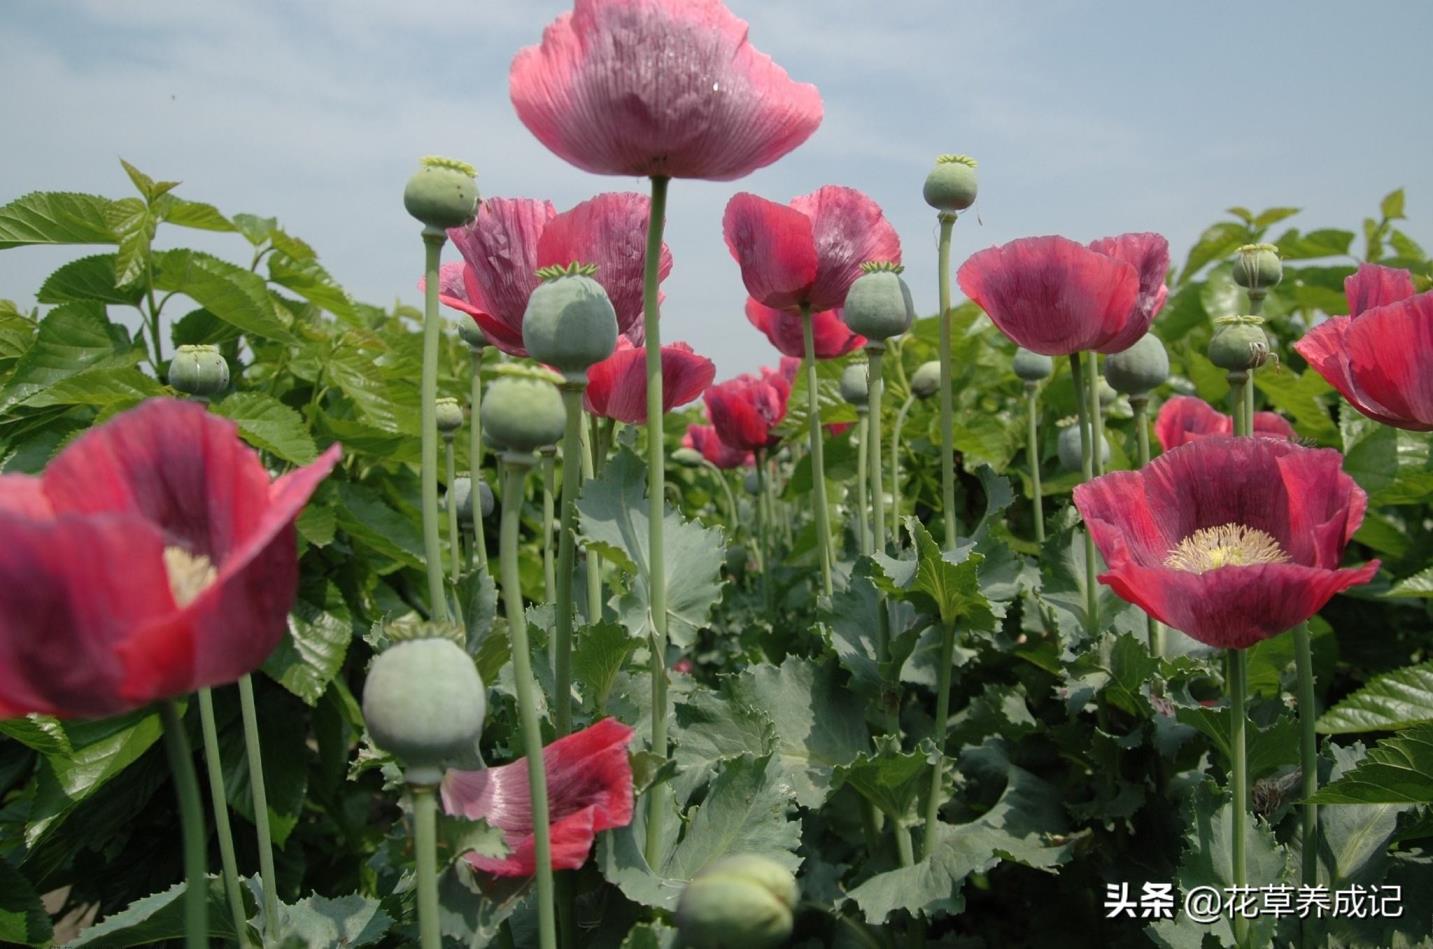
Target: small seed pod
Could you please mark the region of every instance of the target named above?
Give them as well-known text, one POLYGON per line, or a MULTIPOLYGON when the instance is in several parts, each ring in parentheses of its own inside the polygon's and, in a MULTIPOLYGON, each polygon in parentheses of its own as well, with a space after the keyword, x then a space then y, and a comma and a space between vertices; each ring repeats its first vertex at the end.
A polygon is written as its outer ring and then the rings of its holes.
POLYGON ((422 158, 420 170, 408 181, 404 191, 404 205, 410 214, 426 226, 444 230, 464 225, 473 220, 477 210, 478 194, 474 179, 476 172, 472 165, 455 159, 433 156, 422 158))
POLYGON ((692 448, 681 447, 674 450, 669 456, 674 462, 685 467, 693 468, 701 466, 704 459, 700 452, 692 448))
POLYGON ((529 454, 542 446, 554 444, 563 437, 566 423, 565 407, 550 374, 514 367, 514 371, 502 373, 489 387, 483 406, 483 438, 496 449, 529 454))
POLYGON ((491 488, 485 481, 480 480, 478 484, 479 504, 479 517, 484 518, 491 516, 495 509, 495 497, 491 488))
POLYGON ((441 781, 445 765, 452 759, 471 754, 481 734, 486 708, 485 688, 470 657, 452 639, 436 637, 402 640, 375 657, 364 685, 362 707, 371 738, 378 747, 392 754, 405 767, 405 778, 410 784, 433 785, 441 781))
MULTIPOLYGON (((1057 440, 1057 454, 1062 469, 1069 471, 1078 471, 1082 469, 1083 461, 1079 424, 1074 424, 1060 430, 1057 440)), ((1101 438, 1101 456, 1103 463, 1108 463, 1110 456, 1110 448, 1107 438, 1101 438)))
POLYGON ((1282 262, 1277 248, 1274 244, 1261 243, 1240 246, 1232 266, 1232 278, 1236 284, 1248 290, 1265 291, 1277 285, 1282 280, 1282 262))
POLYGON ((475 350, 480 350, 489 345, 486 336, 475 320, 469 318, 460 320, 457 324, 457 331, 460 339, 475 350))
POLYGON ((574 263, 563 267, 542 268, 537 272, 542 281, 530 295, 522 325, 524 346, 533 358, 558 370, 570 379, 584 379, 589 367, 611 355, 616 345, 618 330, 615 311, 604 289, 592 276, 597 271, 594 266, 574 263))
POLYGON ((859 362, 848 365, 844 370, 839 381, 839 390, 842 397, 845 401, 854 406, 863 407, 868 404, 868 378, 867 365, 859 362))
POLYGON ((447 505, 455 507, 460 526, 464 530, 471 529, 472 507, 472 483, 469 475, 461 475, 455 478, 446 495, 445 500, 447 505))
POLYGON ((1098 383, 1097 390, 1098 401, 1101 408, 1108 408, 1118 398, 1118 394, 1108 383, 1105 379, 1101 378, 1098 383))
POLYGON ((757 473, 753 470, 748 472, 745 476, 743 483, 744 488, 747 493, 754 496, 760 494, 761 486, 757 473))
POLYGON ((1159 338, 1151 333, 1147 333, 1128 349, 1108 356, 1105 362, 1105 378, 1116 392, 1132 395, 1147 393, 1167 381, 1170 373, 1170 365, 1167 351, 1159 338))
POLYGON ((973 204, 977 194, 976 160, 965 155, 943 154, 938 157, 936 164, 924 183, 923 196, 927 204, 941 212, 956 212, 965 210, 973 204))
POLYGON ((1017 348, 1012 363, 1012 369, 1017 377, 1026 382, 1037 382, 1052 376, 1054 369, 1054 363, 1051 357, 1021 348, 1017 348))
POLYGON ((737 946, 747 949, 767 949, 784 943, 791 935, 798 892, 796 881, 789 871, 769 858, 743 854, 724 858, 711 864, 689 883, 679 902, 676 917, 682 944, 697 949, 737 946))
POLYGON ((929 361, 920 365, 914 372, 910 378, 910 387, 911 393, 921 400, 927 399, 939 392, 940 384, 940 363, 936 361, 929 361))
POLYGON ((435 400, 436 425, 438 432, 446 437, 450 437, 462 428, 464 421, 464 412, 456 398, 444 397, 435 400))
POLYGON ((1229 372, 1243 372, 1261 365, 1268 359, 1270 351, 1269 339, 1262 327, 1262 320, 1256 316, 1221 317, 1216 322, 1221 328, 1217 330, 1210 342, 1207 353, 1213 364, 1229 372))
POLYGON ((202 398, 209 398, 222 392, 228 387, 230 376, 227 362, 216 345, 181 345, 169 364, 167 379, 170 386, 182 393, 202 398))
POLYGON ((852 331, 873 340, 883 340, 902 334, 908 330, 915 318, 914 303, 909 289, 900 275, 903 269, 900 265, 886 261, 868 261, 861 265, 862 275, 851 284, 844 302, 843 319, 852 331))

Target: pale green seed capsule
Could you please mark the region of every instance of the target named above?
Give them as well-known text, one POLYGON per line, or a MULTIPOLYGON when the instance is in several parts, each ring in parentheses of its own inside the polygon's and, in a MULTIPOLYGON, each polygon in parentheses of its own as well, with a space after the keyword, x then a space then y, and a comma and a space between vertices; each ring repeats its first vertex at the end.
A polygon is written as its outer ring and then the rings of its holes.
POLYGON ((556 444, 563 436, 566 423, 566 414, 562 399, 555 385, 543 379, 518 375, 499 376, 489 387, 483 406, 483 438, 495 448, 517 452, 532 452, 545 445, 556 444))
POLYGON ((485 689, 471 658, 454 641, 444 638, 426 638, 397 642, 374 659, 364 685, 362 702, 365 721, 374 744, 393 755, 405 767, 405 779, 411 784, 432 785, 440 782, 447 762, 471 754, 481 734, 486 708, 485 689))
POLYGON ((595 268, 578 263, 564 268, 545 268, 538 273, 544 280, 530 295, 522 326, 524 346, 535 360, 553 367, 571 378, 585 378, 586 369, 610 356, 616 345, 618 330, 615 311, 602 285, 592 278, 595 268))
POLYGON ((1260 319, 1252 316, 1221 318, 1222 327, 1213 335, 1208 348, 1208 357, 1214 365, 1229 372, 1241 372, 1261 365, 1269 358, 1270 344, 1260 319))
POLYGON ((868 405, 868 373, 866 363, 858 363, 849 364, 844 370, 839 381, 839 390, 843 399, 850 404, 858 407, 868 405))
POLYGON ((216 345, 184 345, 179 347, 169 365, 167 379, 170 386, 182 393, 201 398, 211 398, 228 389, 230 374, 227 362, 216 345))
POLYGON ((1276 245, 1265 243, 1242 245, 1238 250, 1232 268, 1232 278, 1236 284, 1247 289, 1256 291, 1267 290, 1277 285, 1282 280, 1282 262, 1276 245))
POLYGON ((1051 357, 1018 347, 1012 362, 1012 369, 1016 376, 1025 382, 1035 382, 1048 378, 1053 374, 1054 364, 1051 357))
POLYGON ((1163 344, 1158 337, 1148 332, 1130 348, 1107 357, 1105 363, 1105 378, 1115 391, 1129 395, 1135 395, 1147 393, 1167 381, 1170 373, 1169 357, 1163 344))
MULTIPOLYGON (((1060 431, 1057 440, 1057 454, 1062 469, 1069 471, 1081 471, 1083 463, 1080 431, 1078 425, 1072 425, 1060 431)), ((1101 440, 1101 458, 1106 465, 1110 458, 1110 448, 1107 438, 1101 440)))
POLYGON ((884 340, 902 334, 909 329, 915 318, 913 298, 908 287, 900 276, 902 269, 900 265, 887 262, 869 262, 862 265, 863 274, 851 284, 842 311, 843 319, 852 331, 873 340, 884 340))
POLYGON ((794 911, 799 895, 795 879, 788 870, 768 858, 755 855, 737 855, 720 859, 706 868, 690 882, 679 903, 676 916, 681 943, 694 949, 717 949, 721 947, 739 947, 743 949, 769 949, 784 942, 790 937, 794 922, 794 911))
POLYGON ((480 350, 489 345, 487 338, 483 331, 473 319, 465 316, 457 322, 457 331, 460 338, 473 349, 480 350))
POLYGON ((435 400, 436 427, 439 433, 445 435, 451 435, 462 428, 464 421, 464 412, 456 398, 444 397, 435 400))
POLYGON ((941 212, 956 212, 965 210, 972 205, 977 195, 976 161, 968 156, 947 154, 938 157, 935 167, 929 174, 923 186, 923 196, 927 204, 941 212))
POLYGON ((445 230, 463 225, 473 220, 477 209, 478 197, 473 166, 458 160, 434 156, 422 158, 420 170, 407 182, 404 193, 404 205, 410 214, 426 226, 445 230))
POLYGON ((918 398, 924 400, 936 395, 939 391, 940 385, 940 361, 929 361, 922 364, 915 370, 910 379, 910 391, 918 398))

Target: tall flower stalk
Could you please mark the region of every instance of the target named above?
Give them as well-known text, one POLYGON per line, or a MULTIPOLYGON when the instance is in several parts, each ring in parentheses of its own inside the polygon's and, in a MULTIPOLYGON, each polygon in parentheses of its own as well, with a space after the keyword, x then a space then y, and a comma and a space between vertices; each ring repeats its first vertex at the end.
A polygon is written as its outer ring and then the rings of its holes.
POLYGON ((885 344, 873 340, 867 344, 868 362, 868 412, 871 447, 869 461, 871 476, 873 517, 872 522, 874 548, 884 554, 888 544, 885 511, 885 494, 883 490, 882 441, 883 362, 885 344))
POLYGON ((807 392, 808 431, 812 466, 812 483, 813 501, 818 540, 818 561, 820 565, 823 594, 828 600, 833 594, 831 542, 824 459, 824 446, 819 404, 819 383, 810 304, 804 304, 801 309, 804 354, 803 362, 807 392))
POLYGON ((1054 365, 1052 358, 1020 347, 1012 360, 1012 371, 1023 381, 1027 395, 1027 440, 1026 451, 1031 483, 1032 514, 1037 542, 1043 544, 1045 537, 1040 465, 1041 457, 1039 434, 1039 391, 1041 382, 1053 375, 1054 365))
POLYGON ((247 760, 249 769, 263 892, 266 938, 278 924, 278 907, 277 884, 268 812, 266 788, 262 759, 262 753, 252 681, 250 674, 244 674, 238 678, 238 686, 247 760))
POLYGON ((174 700, 165 700, 160 705, 166 750, 173 776, 180 813, 186 882, 184 901, 185 939, 186 949, 204 949, 208 943, 208 891, 206 875, 206 834, 197 780, 181 717, 174 700))
MULTIPOLYGON (((542 517, 543 533, 541 544, 544 581, 544 600, 555 601, 556 575, 556 567, 552 540, 556 509, 555 497, 556 489, 556 446, 546 446, 539 452, 542 483, 542 517)), ((567 459, 564 455, 564 468, 567 464, 567 459)))
MULTIPOLYGON (((1084 378, 1085 374, 1082 365, 1082 354, 1076 352, 1069 357, 1077 410, 1080 435, 1082 479, 1088 483, 1093 477, 1093 467, 1092 456, 1095 450, 1092 441, 1090 413, 1090 403, 1084 378)), ((1086 631, 1093 636, 1098 632, 1099 618, 1096 557, 1092 532, 1087 528, 1084 532, 1085 583, 1086 601, 1086 631)), ((1097 398, 1094 409, 1098 411, 1097 398)))
POLYGON ((226 897, 241 947, 249 946, 247 918, 239 882, 233 837, 225 792, 211 688, 198 689, 197 695, 200 709, 201 727, 207 774, 214 813, 216 837, 219 844, 226 897))
POLYGON ((471 507, 471 523, 474 539, 474 568, 481 570, 487 568, 487 554, 484 521, 477 494, 482 478, 483 447, 481 424, 481 403, 482 385, 481 374, 486 340, 477 324, 470 320, 463 320, 459 325, 459 336, 468 344, 470 356, 469 427, 469 462, 474 503, 471 507))

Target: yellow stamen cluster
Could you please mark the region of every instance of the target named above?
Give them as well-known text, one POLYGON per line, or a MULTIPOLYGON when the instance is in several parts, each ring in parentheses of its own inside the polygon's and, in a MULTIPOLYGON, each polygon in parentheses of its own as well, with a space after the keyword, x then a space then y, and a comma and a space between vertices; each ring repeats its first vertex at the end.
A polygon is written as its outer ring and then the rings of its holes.
POLYGON ((201 554, 193 554, 179 547, 166 547, 163 553, 164 562, 173 596, 178 606, 185 607, 199 596, 217 578, 217 571, 208 557, 201 554))
POLYGON ((1291 562, 1291 558, 1280 546, 1277 540, 1267 532, 1235 523, 1229 523, 1215 527, 1199 529, 1179 542, 1165 559, 1165 566, 1198 574, 1227 566, 1242 566, 1291 562))

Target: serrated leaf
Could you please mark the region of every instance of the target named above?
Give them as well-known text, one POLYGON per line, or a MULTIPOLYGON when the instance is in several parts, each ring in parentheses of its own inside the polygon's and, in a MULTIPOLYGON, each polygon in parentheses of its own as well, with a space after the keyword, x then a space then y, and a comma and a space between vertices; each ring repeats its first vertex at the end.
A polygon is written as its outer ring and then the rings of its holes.
POLYGON ((1233 253, 1238 247, 1251 241, 1254 235, 1248 227, 1239 222, 1219 222, 1205 229, 1191 249, 1178 279, 1179 286, 1187 283, 1209 262, 1222 259, 1233 253))
POLYGON ((24 717, 7 719, 0 719, 0 734, 10 738, 44 755, 68 755, 72 753, 72 748, 61 722, 51 716, 31 714, 24 717))
POLYGON ((1340 416, 1340 433, 1342 438, 1344 458, 1343 468, 1369 495, 1369 504, 1423 504, 1433 492, 1433 458, 1427 436, 1382 425, 1352 411, 1343 411, 1340 416))
POLYGON ((0 250, 35 244, 114 244, 119 239, 109 222, 109 209, 114 202, 104 197, 66 192, 31 192, 0 208, 0 250))
POLYGON ((135 198, 125 198, 112 203, 107 210, 108 221, 118 240, 118 250, 115 260, 115 284, 125 286, 139 280, 151 263, 151 245, 154 229, 154 221, 145 202, 135 198))
POLYGON ((55 406, 83 405, 115 410, 131 407, 149 398, 165 395, 166 391, 156 380, 135 368, 127 366, 117 367, 101 366, 81 371, 55 383, 25 401, 26 406, 37 408, 55 406))
POLYGON ((916 802, 930 775, 928 755, 925 751, 902 751, 898 744, 888 739, 878 742, 878 750, 874 753, 861 753, 852 762, 834 769, 839 782, 849 785, 891 819, 904 824, 914 816, 916 802))
POLYGON ((1433 722, 1412 726, 1393 737, 1380 742, 1370 750, 1358 766, 1338 780, 1322 788, 1312 799, 1315 803, 1336 804, 1420 804, 1433 803, 1433 722))
POLYGON ((386 936, 395 921, 383 910, 378 900, 354 893, 335 898, 312 895, 294 904, 281 904, 278 913, 281 922, 276 927, 264 927, 265 945, 318 947, 323 946, 361 947, 376 944, 386 936))
MULTIPOLYGON (((117 949, 183 939, 186 935, 184 901, 187 885, 182 881, 164 891, 137 900, 120 912, 109 916, 83 931, 78 938, 68 943, 69 949, 87 946, 96 949, 117 949)), ((207 876, 208 936, 232 941, 237 938, 230 913, 223 882, 218 876, 207 876)))
POLYGON ((143 286, 133 285, 123 288, 116 286, 116 254, 101 254, 83 257, 65 264, 50 274, 37 292, 35 297, 39 303, 51 304, 84 301, 133 306, 138 304, 144 295, 143 286))
MULTIPOLYGON (((1318 809, 1321 840, 1319 855, 1324 873, 1321 880, 1333 888, 1341 888, 1355 882, 1374 883, 1380 879, 1386 866, 1386 847, 1396 832, 1400 814, 1411 809, 1412 805, 1384 804, 1344 805, 1318 809)), ((1357 767, 1366 754, 1361 744, 1345 748, 1331 743, 1325 748, 1335 759, 1331 777, 1335 781, 1357 767)))
POLYGON ((604 709, 612 687, 626 660, 642 643, 621 624, 606 621, 580 629, 576 635, 572 658, 572 672, 582 686, 590 706, 600 713, 604 709))
POLYGON ((154 210, 159 219, 169 224, 196 229, 217 232, 233 232, 237 230, 234 224, 211 204, 181 199, 171 194, 166 194, 159 197, 153 204, 154 210))
POLYGON ((1398 581, 1384 596, 1391 597, 1415 597, 1424 598, 1433 597, 1433 567, 1429 567, 1411 576, 1398 581))
POLYGON ((502 830, 492 826, 483 820, 439 812, 437 824, 437 840, 439 851, 440 866, 445 866, 458 858, 471 853, 497 860, 507 856, 509 852, 502 830))
POLYGON ((674 758, 678 765, 678 774, 673 784, 678 801, 684 803, 696 788, 704 784, 720 762, 745 755, 758 757, 771 754, 777 746, 776 727, 764 709, 735 698, 722 696, 706 689, 697 689, 676 703, 673 736, 676 746, 674 758))
POLYGON ((132 366, 143 357, 142 349, 133 344, 124 329, 108 322, 100 305, 91 303, 71 303, 54 308, 41 321, 33 344, 16 363, 6 386, 0 393, 0 414, 23 403, 52 386, 87 369, 132 366))
POLYGON ((256 392, 235 392, 212 406, 214 413, 235 422, 243 439, 258 448, 297 465, 307 465, 317 457, 317 449, 300 414, 271 396, 256 392))
POLYGON ((8 944, 35 946, 47 945, 53 936, 51 921, 42 904, 39 895, 35 892, 28 879, 4 859, 0 859, 0 940, 8 944))
POLYGON ((120 162, 124 170, 136 188, 147 201, 151 201, 155 198, 166 193, 179 185, 178 181, 169 181, 157 182, 132 164, 121 158, 120 162))
POLYGON ((916 552, 915 571, 908 582, 903 583, 897 578, 898 562, 879 554, 873 559, 881 569, 873 578, 877 586, 891 596, 912 601, 944 623, 979 629, 993 629, 995 618, 979 584, 979 568, 984 558, 967 545, 951 552, 943 552, 923 524, 916 517, 906 517, 907 532, 915 541, 916 552))
POLYGON ((1380 675, 1324 713, 1317 722, 1317 730, 1323 734, 1342 734, 1403 729, 1416 724, 1433 721, 1433 661, 1380 675))
POLYGON ((268 257, 269 276, 271 281, 292 291, 313 304, 341 316, 351 316, 353 312, 353 302, 347 293, 316 260, 297 260, 283 253, 275 253, 268 257))
POLYGON ((1384 220, 1389 221, 1404 218, 1405 202, 1404 188, 1399 188, 1386 195, 1380 203, 1380 212, 1384 220))
MULTIPOLYGON (((1298 722, 1292 717, 1282 717, 1266 728, 1261 728, 1251 722, 1245 729, 1246 758, 1249 780, 1255 780, 1284 766, 1298 762, 1299 732, 1298 722)), ((1176 710, 1176 718, 1181 723, 1195 728, 1211 740, 1226 762, 1231 760, 1229 738, 1232 714, 1228 706, 1214 708, 1197 708, 1181 707, 1176 710)))
POLYGON ((1298 374, 1284 366, 1260 369, 1253 374, 1256 389, 1267 397, 1274 408, 1292 417, 1301 435, 1325 444, 1337 443, 1338 433, 1321 399, 1333 390, 1321 375, 1311 370, 1298 374))
POLYGON ((289 616, 287 633, 263 664, 263 671, 290 692, 310 706, 315 705, 342 666, 354 634, 351 619, 336 586, 327 583, 322 591, 305 591, 305 595, 297 599, 289 616))
POLYGON ((206 253, 182 249, 154 253, 154 285, 157 290, 183 293, 218 318, 233 325, 249 335, 284 340, 289 338, 288 328, 271 301, 262 277, 206 253))
POLYGON ((1275 207, 1264 210, 1253 219, 1252 224, 1257 228, 1263 229, 1299 213, 1301 209, 1292 207, 1275 207))
POLYGON ((421 535, 418 526, 387 504, 372 488, 348 482, 338 484, 338 504, 336 508, 339 525, 357 540, 401 565, 422 568, 424 561, 421 535))
MULTIPOLYGON (((467 864, 460 862, 443 871, 439 879, 440 926, 446 946, 456 940, 460 945, 472 949, 490 945, 497 936, 504 921, 523 905, 531 890, 531 878, 494 877, 474 874, 467 864)), ((417 941, 417 933, 414 929, 403 942, 411 944, 417 941)))

